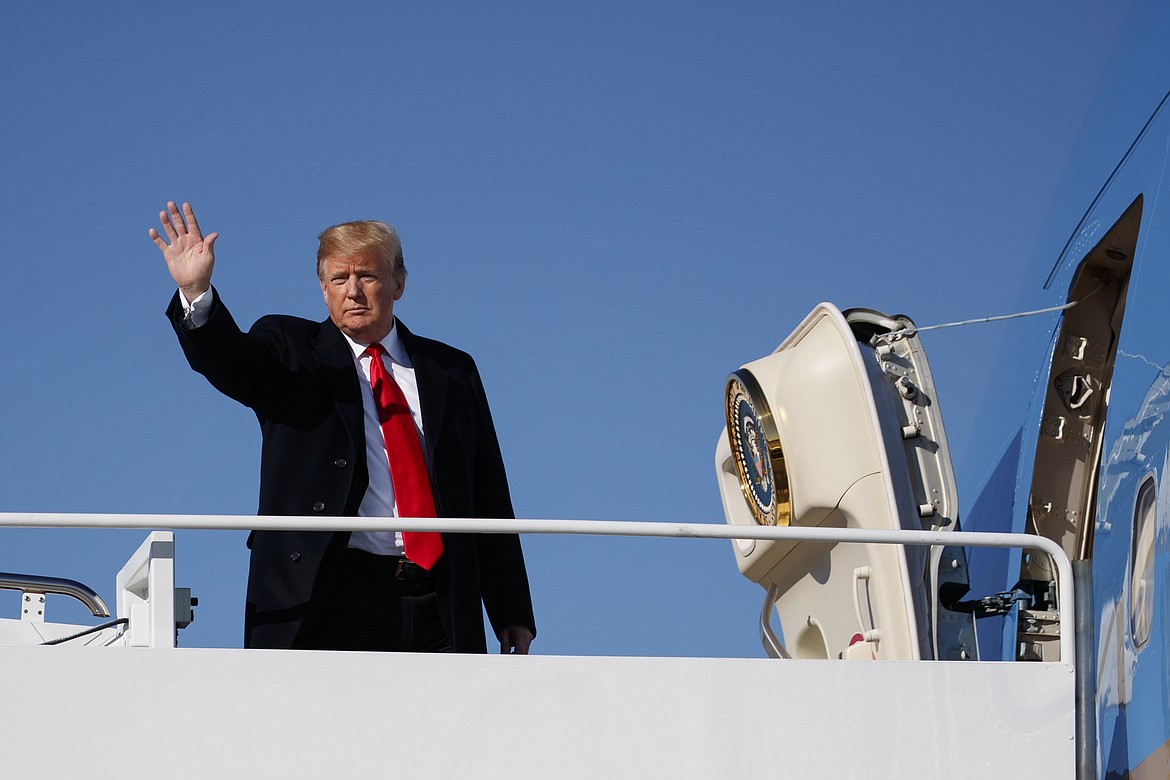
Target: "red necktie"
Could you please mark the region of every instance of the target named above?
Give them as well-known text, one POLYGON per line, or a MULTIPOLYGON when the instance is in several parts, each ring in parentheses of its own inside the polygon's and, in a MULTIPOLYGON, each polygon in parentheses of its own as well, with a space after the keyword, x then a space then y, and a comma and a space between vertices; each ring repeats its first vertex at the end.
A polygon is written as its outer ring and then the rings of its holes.
MULTIPOLYGON (((384 365, 381 356, 386 351, 379 342, 368 347, 364 354, 371 356, 370 371, 371 385, 388 456, 398 515, 405 517, 437 517, 436 507, 422 450, 411 412, 402 391, 384 365)), ((435 532, 402 532, 406 557, 429 571, 443 553, 442 534, 435 532)))

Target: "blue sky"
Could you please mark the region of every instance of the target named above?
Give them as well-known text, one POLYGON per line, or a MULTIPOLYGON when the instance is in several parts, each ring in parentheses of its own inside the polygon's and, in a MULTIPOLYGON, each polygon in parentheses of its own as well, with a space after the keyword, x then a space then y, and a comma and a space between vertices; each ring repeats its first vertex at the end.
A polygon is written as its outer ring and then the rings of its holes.
MULTIPOLYGON (((206 2, 180 13, 145 3, 20 4, 0 10, 0 255, 12 276, 0 292, 4 365, 0 393, 0 508, 8 511, 248 514, 256 509, 259 435, 253 417, 189 371, 162 313, 174 287, 147 233, 167 199, 192 201, 206 230, 218 230, 216 285, 241 324, 270 312, 325 317, 314 273, 315 235, 326 225, 359 217, 391 220, 402 233, 410 283, 396 312, 414 331, 456 344, 476 355, 489 393, 520 516, 723 522, 712 465, 727 373, 768 352, 821 300, 908 314, 924 324, 1026 309, 1092 193, 1056 198, 1070 163, 1108 171, 1125 146, 1087 161, 1071 157, 1135 3, 1056 3, 616 3, 286 3, 280 7, 206 2)), ((755 627, 762 591, 738 575, 728 542, 532 537, 525 540, 540 632, 534 652, 761 656, 755 627)), ((988 358, 1013 331, 1000 324, 927 336, 966 506, 1023 408, 1010 398, 987 413, 988 358)), ((183 532, 178 537, 178 579, 201 598, 196 621, 181 638, 190 646, 239 646, 246 562, 243 533, 183 532)), ((0 530, 0 570, 46 573, 84 580, 113 601, 113 576, 144 532, 0 530)), ((64 603, 50 602, 50 618, 79 619, 64 603)))

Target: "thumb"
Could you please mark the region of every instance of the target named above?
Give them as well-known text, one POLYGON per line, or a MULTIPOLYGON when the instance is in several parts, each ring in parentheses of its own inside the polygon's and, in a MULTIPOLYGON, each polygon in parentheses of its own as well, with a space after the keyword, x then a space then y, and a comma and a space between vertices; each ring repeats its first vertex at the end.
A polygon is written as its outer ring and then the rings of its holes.
POLYGON ((214 232, 208 236, 204 240, 204 245, 205 249, 209 251, 213 251, 213 245, 219 236, 219 232, 214 232))

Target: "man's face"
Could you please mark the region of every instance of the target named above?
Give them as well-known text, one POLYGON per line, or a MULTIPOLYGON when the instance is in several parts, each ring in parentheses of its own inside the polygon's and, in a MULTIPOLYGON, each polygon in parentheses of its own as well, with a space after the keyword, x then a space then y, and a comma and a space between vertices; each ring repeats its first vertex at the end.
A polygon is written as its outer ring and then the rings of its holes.
POLYGON ((403 295, 406 276, 393 274, 390 262, 381 260, 371 253, 352 256, 327 257, 323 262, 320 283, 332 322, 343 332, 356 341, 367 344, 382 340, 389 332, 393 324, 393 304, 403 295))

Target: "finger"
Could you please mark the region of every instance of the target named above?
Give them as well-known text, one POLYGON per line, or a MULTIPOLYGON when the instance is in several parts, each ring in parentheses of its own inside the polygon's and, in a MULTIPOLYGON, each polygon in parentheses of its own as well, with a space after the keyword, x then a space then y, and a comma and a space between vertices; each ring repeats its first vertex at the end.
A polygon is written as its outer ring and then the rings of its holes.
POLYGON ((189 203, 184 203, 182 207, 183 213, 188 227, 191 233, 197 238, 201 238, 201 232, 192 207, 189 203))
POLYGON ((208 236, 204 240, 204 244, 206 251, 213 252, 213 245, 219 236, 219 232, 214 232, 208 236))
POLYGON ((165 233, 170 241, 172 242, 178 237, 176 231, 171 221, 170 214, 166 211, 160 211, 159 218, 165 233))
POLYGON ((502 630, 500 637, 501 645, 500 654, 528 654, 529 647, 533 637, 529 631, 521 627, 509 627, 502 630))
POLYGON ((170 219, 174 226, 174 229, 181 235, 188 233, 186 225, 175 202, 167 202, 168 210, 170 219))
POLYGON ((152 228, 149 232, 150 237, 155 244, 161 250, 165 251, 168 247, 167 243, 162 238, 156 230, 152 228))

